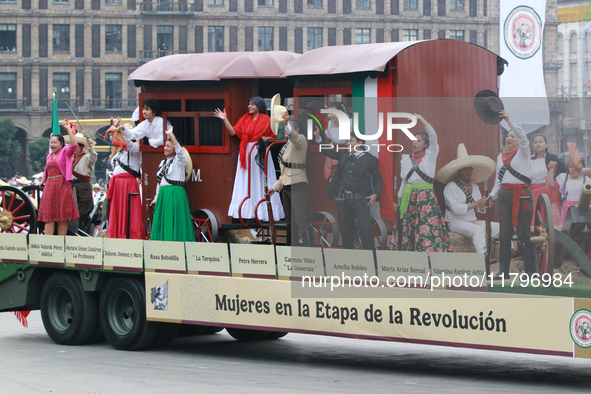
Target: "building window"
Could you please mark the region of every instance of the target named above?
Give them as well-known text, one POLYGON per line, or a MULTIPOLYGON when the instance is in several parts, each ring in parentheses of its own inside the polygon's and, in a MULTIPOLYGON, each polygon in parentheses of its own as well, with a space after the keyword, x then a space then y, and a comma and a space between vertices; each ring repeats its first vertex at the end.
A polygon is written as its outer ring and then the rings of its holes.
POLYGON ((122 4, 122 0, 105 0, 105 4, 114 5, 120 5, 122 4))
POLYGON ((0 101, 0 109, 16 108, 16 101, 12 102, 3 100, 16 100, 17 96, 16 89, 16 73, 0 73, 0 101))
POLYGON ((170 53, 173 49, 173 25, 158 25, 157 28, 157 48, 160 52, 158 57, 165 56, 170 53))
POLYGON ((258 0, 258 6, 272 6, 274 5, 273 0, 258 0))
POLYGON ((69 0, 53 0, 54 5, 56 3, 61 4, 65 4, 69 3, 69 0))
POLYGON ((208 29, 208 52, 224 52, 224 26, 209 26, 208 29))
POLYGON ((403 4, 404 10, 417 10, 418 8, 418 0, 404 0, 403 4))
POLYGON ((356 8, 359 9, 371 9, 371 0, 356 0, 356 8))
POLYGON ((208 5, 213 6, 223 6, 224 4, 223 0, 208 0, 208 5))
POLYGON ((273 33, 274 27, 258 27, 258 51, 272 51, 274 47, 273 42, 273 33))
POLYGON ((418 29, 404 29, 403 32, 403 41, 417 41, 418 39, 418 29))
POLYGON ((310 27, 307 30, 307 50, 317 49, 318 48, 322 47, 322 28, 310 27))
POLYGON ((356 28, 355 31, 355 43, 358 44, 366 44, 371 42, 371 29, 367 28, 356 28))
POLYGON ((53 53, 63 52, 62 53, 70 51, 70 25, 53 25, 53 53))
POLYGON ((105 52, 122 52, 122 25, 105 25, 105 52))
POLYGON ((322 0, 307 0, 307 6, 310 8, 321 8, 323 7, 323 3, 322 0))
POLYGON ((55 89, 56 99, 58 99, 58 104, 58 108, 67 109, 66 103, 70 100, 70 73, 53 73, 53 88, 55 89), (61 103, 59 100, 62 100, 61 103))
POLYGON ((464 31, 462 30, 450 30, 450 39, 454 39, 462 41, 464 41, 464 31))
POLYGON ((122 90, 122 73, 105 73, 105 83, 106 105, 107 108, 121 108, 122 90))
POLYGON ((464 11, 464 0, 450 0, 450 10, 463 11, 464 11))
POLYGON ((0 51, 12 50, 16 51, 16 24, 0 24, 0 51))
POLYGON ((570 94, 577 94, 577 78, 578 80, 577 71, 578 65, 575 63, 571 63, 570 66, 570 94))
POLYGON ((569 53, 570 51, 571 56, 575 55, 575 58, 578 51, 577 44, 577 34, 575 33, 573 33, 570 38, 570 44, 569 42, 570 49, 569 53))

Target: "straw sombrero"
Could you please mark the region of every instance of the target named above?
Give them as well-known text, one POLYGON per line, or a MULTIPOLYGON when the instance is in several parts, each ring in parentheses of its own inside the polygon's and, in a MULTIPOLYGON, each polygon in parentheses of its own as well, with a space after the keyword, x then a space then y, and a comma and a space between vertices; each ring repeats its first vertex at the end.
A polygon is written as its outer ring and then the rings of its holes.
POLYGON ((102 189, 100 185, 97 183, 96 183, 92 185, 92 188, 95 189, 95 188, 102 189))
POLYGON ((457 146, 457 159, 451 161, 437 172, 435 179, 441 183, 446 184, 452 180, 460 169, 468 167, 473 167, 473 173, 471 179, 472 182, 478 183, 483 181, 494 173, 496 169, 496 163, 489 157, 478 155, 468 155, 465 145, 462 143, 457 146))
POLYGON ((185 147, 182 148, 182 149, 188 160, 187 159, 187 163, 185 166, 185 182, 187 182, 190 178, 192 173, 193 167, 193 165, 191 157, 189 153, 185 147))
POLYGON ((32 183, 33 182, 29 180, 25 177, 22 177, 17 179, 17 182, 22 185, 28 185, 32 183))
POLYGON ((288 110, 283 106, 279 104, 281 104, 281 98, 280 94, 276 94, 271 101, 271 129, 274 135, 278 135, 278 126, 280 122, 283 122, 283 117, 284 113, 288 110))
POLYGON ((499 111, 504 109, 503 102, 495 92, 488 90, 482 90, 475 95, 474 103, 475 111, 482 121, 488 124, 493 125, 499 124, 503 119, 499 116, 499 111))
MULTIPOLYGON (((86 139, 81 133, 76 133, 75 136, 77 144, 80 144, 84 146, 84 148, 88 148, 88 143, 86 139)), ((69 145, 70 144, 70 140, 69 135, 65 135, 63 136, 65 143, 65 145, 69 145)), ((92 142, 93 146, 95 144, 93 140, 92 142)))
POLYGON ((35 179, 41 179, 43 177, 44 173, 43 172, 39 172, 41 173, 38 173, 32 176, 35 179))

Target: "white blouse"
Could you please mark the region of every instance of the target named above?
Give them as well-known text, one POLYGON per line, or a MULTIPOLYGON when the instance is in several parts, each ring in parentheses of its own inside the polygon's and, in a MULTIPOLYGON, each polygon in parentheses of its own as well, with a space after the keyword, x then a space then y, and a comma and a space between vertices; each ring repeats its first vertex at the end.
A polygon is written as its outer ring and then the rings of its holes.
POLYGON ((565 189, 567 193, 565 201, 578 201, 582 193, 582 188, 585 181, 589 181, 582 176, 580 180, 575 180, 569 177, 566 182, 566 187, 564 187, 565 177, 569 175, 566 173, 561 173, 555 178, 559 186, 561 191, 565 189))
MULTIPOLYGON (((348 142, 347 141, 339 138, 339 127, 335 125, 332 121, 329 120, 327 129, 325 133, 326 137, 331 141, 339 145, 344 145, 348 142)), ((352 127, 349 129, 352 131, 352 127)))
POLYGON ((537 184, 546 183, 546 179, 548 172, 545 161, 545 158, 537 158, 533 160, 530 159, 530 168, 532 184, 537 184))
MULTIPOLYGON (((151 146, 156 148, 164 144, 163 138, 164 134, 163 122, 163 118, 159 116, 155 116, 151 124, 147 119, 146 119, 134 128, 130 129, 124 128, 121 133, 127 138, 134 140, 139 140, 145 137, 147 137, 151 146)), ((167 120, 167 127, 171 125, 167 120)))
MULTIPOLYGON (((510 163, 512 168, 522 175, 529 177, 531 176, 530 165, 531 158, 529 147, 529 143, 525 131, 514 123, 510 127, 515 133, 518 140, 519 147, 517 152, 510 163)), ((507 171, 504 174, 502 181, 499 181, 498 176, 499 172, 504 164, 502 160, 502 153, 498 155, 497 162, 497 169, 496 173, 495 184, 490 194, 496 199, 503 184, 525 184, 507 171)))
POLYGON ((120 150, 111 160, 111 164, 114 169, 113 174, 114 175, 122 174, 127 172, 115 162, 118 160, 123 164, 129 167, 134 170, 139 172, 140 170, 142 159, 141 154, 139 150, 139 143, 132 141, 124 137, 127 147, 127 151, 120 150))
MULTIPOLYGON (((419 169, 428 176, 434 178, 436 167, 436 162, 439 150, 436 132, 431 125, 424 128, 429 137, 429 145, 425 151, 425 155, 419 163, 419 169)), ((407 182, 412 184, 413 183, 423 183, 425 182, 415 171, 407 181, 406 178, 412 167, 411 155, 402 155, 401 162, 401 185, 397 196, 401 197, 407 182)))
MULTIPOLYGON (((180 144, 176 144, 174 147, 176 155, 172 158, 168 158, 160 162, 158 174, 166 161, 172 161, 168 169, 165 177, 172 181, 185 181, 185 167, 188 161, 188 159, 182 149, 182 146, 180 144)), ((156 195, 153 200, 156 201, 160 187, 167 186, 171 186, 171 184, 167 182, 164 176, 163 176, 160 183, 157 186, 156 195)))

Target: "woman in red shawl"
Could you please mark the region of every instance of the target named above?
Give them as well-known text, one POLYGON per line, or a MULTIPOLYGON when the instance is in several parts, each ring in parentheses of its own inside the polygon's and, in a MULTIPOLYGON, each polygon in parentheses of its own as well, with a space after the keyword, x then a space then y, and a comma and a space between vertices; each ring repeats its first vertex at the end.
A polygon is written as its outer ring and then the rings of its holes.
MULTIPOLYGON (((241 215, 242 219, 254 219, 254 208, 260 200, 264 198, 264 171, 257 165, 256 158, 259 146, 255 146, 249 159, 248 155, 253 145, 257 145, 260 138, 267 140, 275 137, 270 128, 270 118, 267 114, 266 104, 261 97, 255 96, 248 101, 248 113, 240 118, 236 125, 232 126, 227 117, 225 110, 215 109, 214 115, 223 120, 225 126, 231 136, 237 135, 241 140, 240 145, 239 156, 231 202, 228 215, 239 219, 239 207, 245 196, 251 196, 242 204, 241 215), (250 192, 248 181, 250 172, 250 192)), ((271 196, 271 201, 274 219, 279 220, 284 217, 283 208, 278 194, 271 196)), ((276 175, 274 163, 269 156, 267 163, 267 185, 272 186, 276 181, 276 175)), ((268 214, 265 204, 260 204, 257 211, 257 217, 263 221, 268 221, 268 214)))

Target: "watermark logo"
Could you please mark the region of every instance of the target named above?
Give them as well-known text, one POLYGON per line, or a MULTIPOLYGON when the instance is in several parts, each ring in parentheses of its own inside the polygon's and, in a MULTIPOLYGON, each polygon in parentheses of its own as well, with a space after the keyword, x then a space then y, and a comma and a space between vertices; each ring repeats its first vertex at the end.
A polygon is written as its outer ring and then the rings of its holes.
POLYGON ((572 317, 570 323, 570 333, 573 340, 577 345, 583 348, 591 348, 591 311, 584 309, 579 309, 572 317))

